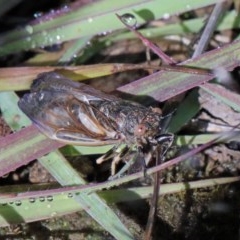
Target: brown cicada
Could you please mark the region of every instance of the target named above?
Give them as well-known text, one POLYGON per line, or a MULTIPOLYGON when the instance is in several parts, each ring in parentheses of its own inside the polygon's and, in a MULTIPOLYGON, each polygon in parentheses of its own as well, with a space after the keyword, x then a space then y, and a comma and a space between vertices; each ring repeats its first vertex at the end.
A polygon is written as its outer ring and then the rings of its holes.
POLYGON ((55 72, 48 72, 39 75, 32 85, 30 94, 25 94, 19 102, 19 106, 24 113, 31 119, 42 132, 50 138, 70 144, 92 146, 115 144, 115 149, 121 144, 126 144, 121 152, 112 149, 96 161, 99 163, 111 157, 113 159, 112 168, 112 174, 115 174, 115 165, 129 153, 130 149, 136 148, 143 156, 146 166, 152 157, 157 147, 165 145, 167 149, 173 140, 173 134, 162 134, 161 129, 161 122, 163 118, 160 112, 153 108, 148 108, 136 103, 124 100, 104 93, 82 83, 72 81, 55 72))

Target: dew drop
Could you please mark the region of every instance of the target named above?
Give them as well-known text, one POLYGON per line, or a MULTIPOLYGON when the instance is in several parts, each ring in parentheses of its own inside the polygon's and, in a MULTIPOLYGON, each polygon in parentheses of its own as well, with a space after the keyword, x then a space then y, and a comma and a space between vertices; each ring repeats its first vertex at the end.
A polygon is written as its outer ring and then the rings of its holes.
POLYGON ((23 203, 19 200, 15 202, 16 207, 17 206, 19 206, 23 203))
POLYGON ((93 46, 92 45, 92 41, 87 41, 87 44, 85 44, 89 47, 93 46))
POLYGON ((52 212, 51 215, 51 217, 53 217, 57 215, 57 212, 52 212))
POLYGON ((72 198, 73 196, 73 194, 72 193, 68 193, 68 198, 72 198))
POLYGON ((33 27, 31 25, 27 25, 25 28, 26 31, 30 34, 34 33, 33 32, 33 27))
POLYGON ((32 203, 33 203, 37 200, 34 198, 29 198, 29 202, 32 203))
POLYGON ((58 12, 54 9, 51 9, 49 13, 53 15, 58 12))
POLYGON ((88 23, 92 23, 93 21, 93 19, 92 18, 88 18, 87 22, 88 20, 88 23))
POLYGON ((53 201, 53 196, 50 195, 46 197, 48 199, 46 200, 50 202, 53 201))
POLYGON ((45 197, 39 197, 39 201, 42 202, 46 201, 45 200, 45 197))
POLYGON ((189 12, 192 8, 191 5, 187 4, 186 7, 186 8, 189 12))
POLYGON ((36 19, 41 17, 43 14, 42 12, 36 12, 35 14, 34 12, 34 16, 33 14, 34 18, 36 18, 36 19))
POLYGON ((137 20, 133 14, 127 13, 120 16, 120 17, 123 22, 130 27, 136 27, 137 23, 137 20))
POLYGON ((65 5, 61 7, 61 11, 66 12, 70 11, 70 9, 68 5, 65 5))
POLYGON ((108 32, 107 31, 103 31, 101 34, 101 36, 106 36, 108 32))
POLYGON ((170 14, 168 13, 164 13, 163 15, 163 19, 168 20, 170 18, 170 14))

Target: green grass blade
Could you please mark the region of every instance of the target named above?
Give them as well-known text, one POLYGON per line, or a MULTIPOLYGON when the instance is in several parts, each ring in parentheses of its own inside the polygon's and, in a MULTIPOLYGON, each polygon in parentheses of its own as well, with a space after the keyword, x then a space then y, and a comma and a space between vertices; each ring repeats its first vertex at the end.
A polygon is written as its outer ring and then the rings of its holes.
POLYGON ((73 80, 84 80, 113 74, 114 73, 122 72, 127 70, 136 69, 141 69, 142 67, 141 65, 129 64, 114 63, 110 64, 97 64, 81 66, 51 67, 52 66, 30 67, 22 67, 0 68, 0 91, 14 91, 25 90, 29 89, 32 82, 36 77, 39 74, 44 72, 55 71, 73 80))
POLYGON ((233 92, 227 89, 222 86, 215 84, 211 84, 209 83, 202 86, 203 89, 215 97, 219 100, 223 102, 235 110, 239 112, 240 112, 240 98, 239 94, 233 92))
MULTIPOLYGON (((63 190, 64 194, 45 194, 44 191, 40 191, 37 195, 37 189, 34 193, 34 197, 31 197, 31 191, 28 190, 32 186, 27 185, 22 187, 22 193, 11 188, 11 192, 9 192, 9 186, 0 188, 0 193, 8 192, 8 195, 0 195, 0 227, 7 226, 11 223, 16 224, 23 222, 30 222, 43 219, 47 219, 53 217, 61 216, 68 213, 83 210, 81 206, 77 204, 73 197, 76 193, 78 195, 83 192, 88 190, 65 191, 63 190), (19 197, 26 192, 28 193, 29 197, 19 197), (20 195, 15 197, 14 192, 20 195)), ((127 201, 133 201, 149 197, 152 192, 152 187, 139 187, 137 188, 107 190, 99 193, 100 197, 104 199, 111 204, 127 201)), ((219 178, 187 182, 187 188, 185 183, 180 183, 162 184, 160 195, 170 194, 191 189, 217 186, 221 184, 226 184, 239 181, 239 177, 227 177, 223 178, 219 178)))
MULTIPOLYGON (((200 86, 214 77, 214 76, 195 75, 186 73, 166 72, 161 71, 131 83, 123 86, 117 89, 120 91, 132 94, 141 95, 147 95, 152 97, 159 101, 164 101, 168 99, 195 87, 200 86)), ((234 42, 226 45, 222 47, 206 53, 197 58, 186 61, 181 65, 200 67, 200 68, 213 69, 220 67, 224 68, 229 71, 233 70, 235 67, 239 66, 240 58, 240 41, 238 40, 234 42)))
POLYGON ((49 45, 58 44, 62 42, 88 36, 92 36, 97 34, 124 28, 123 24, 119 21, 115 15, 117 13, 120 15, 126 13, 131 13, 135 15, 139 25, 147 21, 162 17, 167 14, 170 15, 178 14, 184 12, 188 9, 191 10, 215 3, 218 0, 198 0, 192 1, 190 6, 188 0, 180 1, 175 1, 161 0, 161 4, 159 1, 125 0, 114 2, 107 0, 99 1, 74 10, 62 15, 52 18, 48 21, 41 21, 37 24, 28 25, 19 30, 12 31, 6 34, 1 37, 0 56, 24 50, 32 49, 49 45))
MULTIPOLYGON (((149 38, 154 38, 167 36, 172 35, 180 35, 180 36, 191 33, 197 33, 201 30, 204 25, 205 21, 205 18, 194 18, 196 19, 185 20, 178 23, 167 24, 160 27, 159 28, 155 27, 150 27, 139 30, 140 33, 149 38)), ((227 12, 224 17, 223 19, 218 25, 216 30, 220 31, 234 28, 238 28, 238 23, 240 19, 240 17, 238 13, 234 10, 233 11, 227 12)), ((105 40, 116 41, 120 41, 120 40, 136 38, 136 35, 131 32, 125 32, 119 34, 115 36, 111 36, 111 35, 104 38, 105 40)))
POLYGON ((198 95, 197 91, 193 91, 188 95, 186 96, 179 106, 177 106, 177 111, 172 114, 174 114, 172 118, 168 127, 168 132, 176 133, 176 132, 180 130, 180 128, 186 124, 198 113, 200 109, 200 105, 197 97, 198 95))
MULTIPOLYGON (((17 224, 23 222, 28 222, 60 216, 68 213, 82 210, 82 208, 78 203, 77 205, 74 197, 72 196, 77 195, 87 190, 81 190, 67 191, 63 189, 61 194, 45 194, 44 191, 39 191, 39 195, 34 190, 34 197, 31 197, 31 191, 28 190, 32 187, 28 185, 26 186, 22 186, 22 192, 12 187, 10 192, 9 190, 9 186, 0 188, 0 193, 9 192, 5 195, 0 195, 0 226, 2 227, 11 224, 17 224), (19 197, 27 192, 30 197, 19 197), (19 195, 15 197, 15 193, 19 195)), ((99 195, 109 203, 113 204, 118 202, 140 200, 138 199, 148 198, 152 191, 152 187, 140 187, 136 188, 108 190, 99 193, 99 195)), ((203 180, 188 182, 186 187, 186 183, 174 183, 161 185, 161 190, 160 195, 169 194, 192 189, 216 186, 216 185, 232 183, 239 180, 239 177, 227 177, 225 178, 220 178, 203 180)))
MULTIPOLYGON (((86 193, 82 193, 75 197, 75 200, 80 203, 80 205, 85 211, 108 231, 117 239, 133 239, 130 233, 115 214, 103 201, 95 192, 90 194, 86 193)), ((77 185, 87 183, 82 179, 80 178, 78 173, 75 171, 61 154, 58 155, 50 153, 50 156, 42 157, 39 161, 51 174, 61 185, 77 185)))

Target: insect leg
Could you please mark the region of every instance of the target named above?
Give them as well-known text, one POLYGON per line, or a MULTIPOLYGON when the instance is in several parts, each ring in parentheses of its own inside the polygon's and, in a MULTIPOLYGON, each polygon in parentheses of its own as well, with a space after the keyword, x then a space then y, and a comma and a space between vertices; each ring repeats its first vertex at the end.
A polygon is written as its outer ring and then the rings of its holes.
POLYGON ((116 153, 116 149, 117 150, 119 146, 116 145, 108 151, 103 155, 96 160, 96 163, 99 164, 103 163, 105 161, 109 160, 109 159, 114 157, 116 153))
MULTIPOLYGON (((108 179, 110 180, 113 180, 119 178, 135 163, 137 158, 134 150, 133 151, 134 146, 128 147, 127 145, 120 154, 120 161, 124 161, 125 163, 125 164, 114 176, 112 172, 112 176, 108 179), (126 161, 123 160, 130 156, 130 158, 126 161), (131 156, 132 155, 134 156, 131 156)), ((115 168, 117 164, 114 160, 112 161, 116 163, 111 164, 113 165, 114 164, 113 168, 115 168)), ((115 171, 117 170, 113 170, 113 172, 115 171)))
MULTIPOLYGON (((124 147, 117 145, 116 145, 111 149, 107 152, 107 153, 100 157, 96 160, 97 164, 100 164, 107 160, 112 159, 111 168, 111 176, 114 176, 116 172, 116 167, 120 161, 124 160, 124 159, 130 152, 131 149, 126 145, 124 147)), ((121 174, 123 173, 121 170, 121 174)))
POLYGON ((129 152, 129 148, 127 145, 122 149, 121 150, 120 148, 116 150, 116 154, 117 153, 113 158, 111 165, 111 176, 114 176, 116 173, 116 168, 119 162, 123 160, 129 152), (120 150, 120 153, 119 151, 120 150))

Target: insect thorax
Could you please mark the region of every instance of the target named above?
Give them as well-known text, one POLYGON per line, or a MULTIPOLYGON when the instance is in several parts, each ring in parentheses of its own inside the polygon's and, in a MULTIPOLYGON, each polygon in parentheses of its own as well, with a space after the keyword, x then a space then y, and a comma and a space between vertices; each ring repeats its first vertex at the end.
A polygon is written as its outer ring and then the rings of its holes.
POLYGON ((150 137, 154 138, 154 136, 158 135, 160 130, 160 126, 161 114, 155 112, 150 108, 145 107, 141 105, 126 101, 100 101, 102 102, 94 103, 95 107, 99 109, 105 116, 113 122, 115 126, 115 130, 120 133, 124 136, 127 142, 136 143, 136 139, 139 135, 143 135, 139 137, 150 137), (135 131, 140 127, 144 127, 144 131, 140 133, 135 131))

